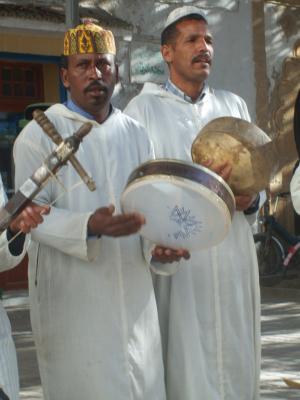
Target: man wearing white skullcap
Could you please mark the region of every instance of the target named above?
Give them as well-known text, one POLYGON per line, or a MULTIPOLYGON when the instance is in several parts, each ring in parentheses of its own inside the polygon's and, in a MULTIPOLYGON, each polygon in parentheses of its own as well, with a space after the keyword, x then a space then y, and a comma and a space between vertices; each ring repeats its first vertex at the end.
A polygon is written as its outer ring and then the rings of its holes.
MULTIPOLYGON (((191 252, 190 260, 181 262, 176 272, 170 277, 156 275, 154 279, 162 336, 167 392, 168 400, 257 400, 259 395, 260 351, 260 301, 257 260, 251 229, 246 219, 255 214, 257 202, 256 196, 236 196, 236 209, 228 235, 220 244, 210 249, 191 252)), ((231 92, 210 88, 206 82, 210 73, 213 56, 213 39, 208 26, 208 18, 205 12, 194 6, 183 6, 172 11, 166 21, 161 36, 161 53, 169 69, 169 78, 163 87, 147 82, 141 93, 130 102, 124 112, 143 124, 154 144, 155 156, 159 158, 173 158, 191 161, 191 146, 201 128, 214 118, 230 116, 249 120, 247 106, 241 98, 231 92)), ((217 166, 215 171, 226 180, 232 171, 229 163, 217 166)), ((160 263, 161 273, 166 269, 166 264, 160 263)), ((154 254, 157 262, 156 271, 160 255, 154 254)))

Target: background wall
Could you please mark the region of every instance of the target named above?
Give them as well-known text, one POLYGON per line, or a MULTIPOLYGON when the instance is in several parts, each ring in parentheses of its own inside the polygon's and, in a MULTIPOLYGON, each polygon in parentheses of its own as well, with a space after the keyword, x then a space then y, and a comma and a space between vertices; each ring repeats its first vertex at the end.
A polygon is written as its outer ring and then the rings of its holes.
MULTIPOLYGON (((118 50, 121 57, 121 71, 122 79, 121 84, 115 91, 114 103, 123 108, 131 97, 141 89, 143 82, 149 80, 155 82, 165 82, 167 72, 160 54, 160 34, 163 28, 164 21, 171 10, 181 5, 184 2, 168 1, 140 1, 120 0, 112 2, 104 2, 103 6, 106 10, 123 19, 132 26, 132 30, 128 31, 127 40, 119 37, 118 44, 118 50)), ((214 37, 215 56, 212 73, 208 83, 213 86, 230 90, 243 97, 247 102, 251 116, 255 121, 255 96, 254 73, 254 61, 252 43, 252 26, 251 1, 233 1, 223 0, 215 1, 206 1, 188 2, 188 4, 197 5, 201 7, 206 11, 210 27, 214 37)))

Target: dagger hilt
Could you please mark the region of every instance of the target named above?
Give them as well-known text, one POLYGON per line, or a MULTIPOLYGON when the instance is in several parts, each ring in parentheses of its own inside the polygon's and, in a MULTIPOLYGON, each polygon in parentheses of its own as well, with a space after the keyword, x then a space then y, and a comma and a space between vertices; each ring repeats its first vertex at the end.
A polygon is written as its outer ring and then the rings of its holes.
MULTIPOLYGON (((59 133, 56 128, 43 111, 37 109, 33 112, 33 116, 35 120, 40 126, 47 135, 56 145, 60 145, 63 140, 62 136, 59 133)), ((93 180, 87 173, 81 164, 78 160, 74 155, 70 155, 69 160, 72 165, 85 184, 86 184, 90 191, 94 191, 96 188, 95 182, 93 180)), ((79 138, 81 137, 80 142, 84 136, 89 133, 92 128, 92 124, 87 122, 88 123, 84 123, 74 135, 79 138)))

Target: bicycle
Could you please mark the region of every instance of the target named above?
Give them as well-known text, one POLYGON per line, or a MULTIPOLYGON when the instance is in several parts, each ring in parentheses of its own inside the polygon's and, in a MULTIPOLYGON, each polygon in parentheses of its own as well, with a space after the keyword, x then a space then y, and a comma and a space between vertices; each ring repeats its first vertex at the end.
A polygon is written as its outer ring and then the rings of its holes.
POLYGON ((258 218, 259 233, 254 234, 254 240, 256 247, 258 262, 260 280, 271 284, 287 278, 293 278, 297 276, 290 271, 300 272, 300 237, 299 237, 288 232, 276 219, 276 213, 279 199, 290 195, 290 192, 283 192, 276 195, 274 210, 272 214, 270 214, 268 201, 264 207, 264 215, 258 218))

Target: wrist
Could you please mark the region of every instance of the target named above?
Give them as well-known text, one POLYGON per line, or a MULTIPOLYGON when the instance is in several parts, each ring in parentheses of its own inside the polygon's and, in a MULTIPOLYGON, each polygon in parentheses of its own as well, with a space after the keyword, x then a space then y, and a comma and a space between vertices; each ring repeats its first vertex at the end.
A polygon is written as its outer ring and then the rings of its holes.
POLYGON ((260 194, 258 193, 254 198, 254 199, 246 210, 244 210, 244 213, 247 215, 252 214, 258 211, 259 207, 260 198, 260 194))

